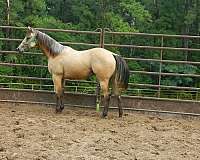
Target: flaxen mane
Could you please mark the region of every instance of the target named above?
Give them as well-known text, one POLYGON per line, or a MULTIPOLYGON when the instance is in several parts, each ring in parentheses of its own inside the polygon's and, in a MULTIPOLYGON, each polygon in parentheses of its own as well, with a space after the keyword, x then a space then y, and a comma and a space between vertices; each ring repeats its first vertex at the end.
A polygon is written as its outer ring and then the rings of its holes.
POLYGON ((49 51, 50 55, 55 56, 62 52, 62 51, 64 48, 64 46, 63 45, 59 43, 55 40, 46 34, 39 31, 37 31, 37 35, 36 37, 38 41, 41 45, 45 46, 45 48, 49 51))

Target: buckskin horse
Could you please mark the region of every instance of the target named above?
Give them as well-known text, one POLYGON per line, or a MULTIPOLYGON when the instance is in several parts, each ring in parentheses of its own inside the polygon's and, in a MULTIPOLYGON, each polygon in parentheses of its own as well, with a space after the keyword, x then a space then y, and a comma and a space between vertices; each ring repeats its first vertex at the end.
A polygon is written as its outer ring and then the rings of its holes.
POLYGON ((127 89, 128 85, 129 75, 129 70, 127 65, 124 59, 118 55, 107 50, 102 48, 94 48, 82 51, 78 51, 67 46, 64 46, 46 34, 39 31, 28 26, 28 30, 25 37, 17 49, 20 53, 27 49, 38 47, 43 51, 48 60, 48 69, 52 76, 53 81, 54 85, 54 89, 56 94, 56 112, 61 112, 64 108, 63 98, 64 90, 64 83, 63 83, 65 79, 79 80, 88 78, 90 75, 95 74, 98 81, 104 97, 104 108, 102 113, 102 117, 106 117, 108 113, 109 102, 111 94, 109 92, 109 82, 112 87, 112 94, 116 96, 118 101, 119 117, 122 117, 123 112, 121 104, 121 98, 120 96, 122 91, 127 89))

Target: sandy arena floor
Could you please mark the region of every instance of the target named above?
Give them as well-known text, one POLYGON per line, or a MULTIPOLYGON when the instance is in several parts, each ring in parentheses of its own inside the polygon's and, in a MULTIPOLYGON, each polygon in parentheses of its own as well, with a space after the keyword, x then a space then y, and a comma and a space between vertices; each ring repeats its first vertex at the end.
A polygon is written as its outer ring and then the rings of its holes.
POLYGON ((146 115, 134 113, 126 113, 122 119, 118 118, 118 114, 109 112, 109 115, 107 119, 101 119, 95 111, 84 109, 78 109, 66 108, 62 114, 54 114, 54 108, 37 105, 27 105, 23 104, 17 105, 2 103, 0 105, 0 160, 135 160, 133 159, 142 160, 196 160, 200 159, 200 119, 178 118, 173 117, 146 115))

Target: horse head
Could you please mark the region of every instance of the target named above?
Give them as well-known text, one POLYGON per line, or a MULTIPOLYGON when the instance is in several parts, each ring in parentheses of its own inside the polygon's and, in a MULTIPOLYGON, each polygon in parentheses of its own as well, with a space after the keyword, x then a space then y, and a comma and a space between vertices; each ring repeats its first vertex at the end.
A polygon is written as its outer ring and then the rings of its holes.
POLYGON ((37 31, 34 29, 30 27, 28 27, 28 30, 25 37, 21 43, 16 49, 16 50, 20 52, 24 52, 24 50, 31 48, 33 48, 37 46, 37 38, 36 40, 37 31))

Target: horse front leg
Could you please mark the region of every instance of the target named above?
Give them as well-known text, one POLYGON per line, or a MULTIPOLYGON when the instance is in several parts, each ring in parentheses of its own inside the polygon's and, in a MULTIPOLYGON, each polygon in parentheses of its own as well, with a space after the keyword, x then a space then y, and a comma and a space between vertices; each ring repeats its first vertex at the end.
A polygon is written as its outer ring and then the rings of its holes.
POLYGON ((61 113, 64 108, 63 97, 64 93, 63 84, 63 80, 62 76, 58 75, 53 75, 54 88, 56 95, 56 113, 61 113))

